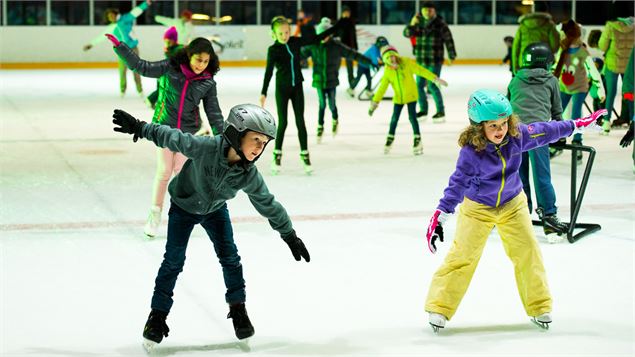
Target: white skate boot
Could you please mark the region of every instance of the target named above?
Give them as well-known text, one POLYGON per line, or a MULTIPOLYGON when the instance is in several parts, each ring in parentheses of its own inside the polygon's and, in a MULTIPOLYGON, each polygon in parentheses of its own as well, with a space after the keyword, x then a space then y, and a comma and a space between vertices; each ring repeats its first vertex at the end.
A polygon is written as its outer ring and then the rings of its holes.
POLYGON ((438 333, 440 328, 444 328, 447 318, 443 315, 438 313, 430 312, 429 315, 429 323, 433 329, 434 333, 438 333))
POLYGON ((159 226, 161 221, 161 207, 157 206, 152 206, 145 226, 144 231, 145 235, 151 238, 156 236, 158 231, 159 226))
POLYGON ((549 330, 549 324, 553 321, 549 312, 542 314, 538 316, 533 317, 531 321, 539 327, 545 330, 549 330))

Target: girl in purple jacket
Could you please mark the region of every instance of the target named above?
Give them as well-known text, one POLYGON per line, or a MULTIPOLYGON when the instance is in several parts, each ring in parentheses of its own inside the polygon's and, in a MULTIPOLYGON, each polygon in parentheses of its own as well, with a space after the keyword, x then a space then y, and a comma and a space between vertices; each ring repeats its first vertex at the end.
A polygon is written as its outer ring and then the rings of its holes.
POLYGON ((435 332, 444 327, 446 320, 451 319, 466 291, 481 256, 486 240, 493 228, 497 227, 506 252, 513 264, 519 293, 526 312, 536 324, 545 329, 551 321, 552 300, 548 287, 541 255, 534 233, 525 195, 519 175, 522 152, 553 142, 595 122, 597 118, 607 114, 605 110, 598 111, 587 117, 571 121, 534 122, 528 125, 520 123, 507 98, 496 91, 481 89, 473 93, 468 102, 468 113, 470 124, 460 135, 458 142, 461 147, 455 171, 450 177, 449 184, 430 221, 426 234, 428 246, 432 253, 436 252, 435 240, 443 241, 443 223, 461 201, 453 244, 442 265, 433 276, 424 310, 430 313, 429 322, 435 332))
MULTIPOLYGON (((219 69, 219 61, 209 40, 202 38, 195 39, 168 59, 152 62, 141 59, 123 42, 118 41, 116 37, 107 35, 114 46, 114 50, 123 62, 136 73, 146 77, 158 78, 159 86, 159 93, 152 122, 157 124, 166 125, 194 135, 219 134, 223 132, 223 117, 218 102, 216 84, 214 77, 219 69), (202 101, 209 125, 202 124, 199 107, 202 101)), ((184 155, 166 148, 157 148, 157 168, 153 186, 152 203, 144 231, 148 237, 154 237, 158 231, 168 182, 172 176, 178 174, 187 159, 184 155)))

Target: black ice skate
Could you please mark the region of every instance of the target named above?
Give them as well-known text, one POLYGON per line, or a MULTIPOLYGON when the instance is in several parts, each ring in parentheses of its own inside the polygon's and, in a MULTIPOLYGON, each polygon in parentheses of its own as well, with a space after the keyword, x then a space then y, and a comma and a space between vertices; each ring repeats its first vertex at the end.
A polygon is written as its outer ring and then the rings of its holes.
POLYGON ((550 313, 544 313, 538 316, 534 317, 533 317, 531 321, 539 327, 545 330, 549 330, 549 325, 552 321, 552 319, 550 315, 550 313))
POLYGON ((554 214, 544 215, 542 208, 537 208, 536 211, 541 219, 543 224, 543 229, 546 237, 549 243, 556 243, 561 240, 560 236, 567 233, 569 228, 567 224, 561 222, 558 217, 554 214))
POLYGON ((413 153, 415 156, 418 155, 422 155, 423 153, 423 149, 421 141, 421 136, 419 135, 415 135, 414 138, 413 149, 413 153))
POLYGON ((332 134, 334 138, 337 134, 338 128, 338 121, 337 119, 333 119, 332 124, 332 134))
POLYGON ((272 175, 276 175, 280 172, 281 168, 281 164, 282 152, 281 150, 274 150, 273 153, 273 159, 271 165, 271 167, 272 175))
POLYGON ((143 333, 144 340, 143 345, 147 352, 151 351, 155 345, 161 342, 163 338, 168 336, 169 328, 166 323, 167 313, 162 311, 152 309, 144 328, 143 333))
POLYGON ((323 125, 318 125, 317 130, 317 142, 318 144, 322 142, 322 140, 324 129, 323 125))
POLYGON ((235 332, 237 338, 242 340, 243 339, 253 336, 255 332, 254 328, 251 323, 247 314, 244 302, 238 304, 230 305, 230 310, 227 316, 228 320, 230 317, 232 320, 235 332))
POLYGON ((387 137, 385 146, 384 147, 384 154, 388 154, 390 151, 392 147, 392 145, 394 141, 394 135, 390 135, 390 133, 387 137))

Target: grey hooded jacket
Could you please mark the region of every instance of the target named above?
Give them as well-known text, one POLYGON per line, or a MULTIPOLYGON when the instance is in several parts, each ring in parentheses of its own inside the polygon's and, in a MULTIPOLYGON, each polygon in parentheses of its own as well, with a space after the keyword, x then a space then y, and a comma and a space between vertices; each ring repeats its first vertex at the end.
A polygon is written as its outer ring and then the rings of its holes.
POLYGON ((263 217, 267 218, 271 227, 283 236, 290 234, 293 230, 291 221, 286 211, 270 192, 256 166, 248 163, 245 170, 241 165, 229 165, 227 158, 229 145, 220 134, 214 137, 204 136, 195 136, 164 125, 146 124, 142 130, 142 136, 160 147, 184 154, 188 158, 179 174, 172 179, 168 188, 172 201, 182 209, 192 214, 203 215, 211 213, 218 209, 227 201, 235 197, 239 190, 244 191, 255 208, 263 217))
POLYGON ((539 68, 523 68, 518 71, 508 86, 508 90, 513 111, 520 118, 523 123, 527 124, 535 122, 545 122, 551 120, 562 120, 562 107, 559 88, 559 81, 553 74, 545 69, 539 68))

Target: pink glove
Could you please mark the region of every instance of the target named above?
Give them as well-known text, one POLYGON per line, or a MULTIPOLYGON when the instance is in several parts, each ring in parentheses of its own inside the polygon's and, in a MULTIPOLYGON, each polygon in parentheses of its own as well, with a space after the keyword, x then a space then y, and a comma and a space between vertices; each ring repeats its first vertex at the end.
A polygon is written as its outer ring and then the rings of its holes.
POLYGON ((438 209, 436 209, 431 218, 428 226, 426 236, 429 250, 434 254, 436 251, 435 243, 438 238, 442 243, 444 240, 444 236, 442 224, 446 221, 449 215, 446 213, 438 209))
POLYGON ((602 109, 593 113, 588 116, 574 120, 574 121, 576 128, 586 127, 596 122, 598 118, 608 114, 607 110, 606 109, 602 109))
POLYGON ((118 47, 120 44, 121 43, 114 35, 110 34, 105 34, 106 37, 112 42, 114 47, 118 47))

